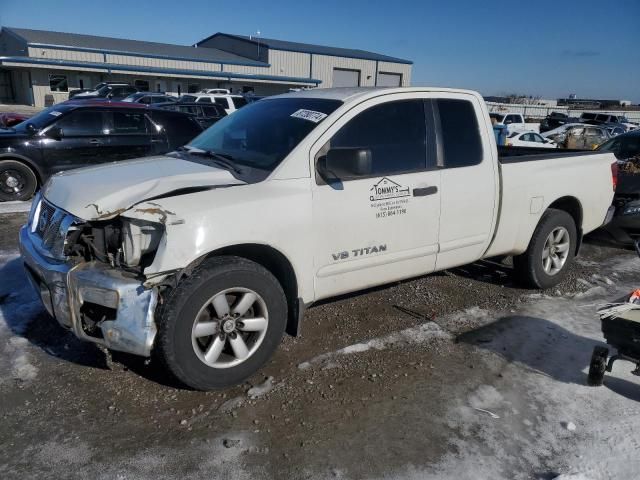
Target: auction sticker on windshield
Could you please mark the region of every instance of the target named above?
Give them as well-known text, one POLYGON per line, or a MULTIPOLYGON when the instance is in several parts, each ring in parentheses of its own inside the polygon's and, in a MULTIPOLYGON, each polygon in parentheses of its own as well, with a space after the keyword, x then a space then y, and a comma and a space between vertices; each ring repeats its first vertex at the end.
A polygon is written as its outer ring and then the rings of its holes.
POLYGON ((300 109, 290 115, 291 117, 304 119, 310 121, 314 123, 318 123, 322 120, 327 117, 327 114, 320 112, 304 109, 300 109))

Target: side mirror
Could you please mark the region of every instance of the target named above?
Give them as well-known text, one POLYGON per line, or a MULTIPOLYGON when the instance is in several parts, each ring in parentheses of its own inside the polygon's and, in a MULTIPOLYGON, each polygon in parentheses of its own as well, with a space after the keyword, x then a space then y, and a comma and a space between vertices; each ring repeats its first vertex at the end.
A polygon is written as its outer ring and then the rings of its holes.
POLYGON ((371 150, 359 148, 333 148, 328 151, 326 155, 318 160, 317 167, 319 174, 325 179, 339 179, 354 178, 366 176, 372 174, 372 157, 371 150))
POLYGON ((45 134, 46 136, 55 140, 61 140, 63 137, 63 131, 61 127, 54 126, 47 130, 45 134))

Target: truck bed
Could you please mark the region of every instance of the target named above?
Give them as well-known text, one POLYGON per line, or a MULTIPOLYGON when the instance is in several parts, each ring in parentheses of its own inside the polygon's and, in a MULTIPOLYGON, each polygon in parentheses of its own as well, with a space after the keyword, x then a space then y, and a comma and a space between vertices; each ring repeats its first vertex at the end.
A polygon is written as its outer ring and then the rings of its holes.
POLYGON ((498 146, 498 158, 500 163, 512 163, 554 159, 602 153, 597 151, 572 149, 553 149, 533 147, 498 146))

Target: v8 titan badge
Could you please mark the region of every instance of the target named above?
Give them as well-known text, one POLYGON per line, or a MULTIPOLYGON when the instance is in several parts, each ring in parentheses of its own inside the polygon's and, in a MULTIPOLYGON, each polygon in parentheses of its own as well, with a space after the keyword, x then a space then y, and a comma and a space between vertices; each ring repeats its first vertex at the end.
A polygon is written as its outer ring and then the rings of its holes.
POLYGON ((370 196, 371 208, 376 209, 376 219, 386 218, 398 215, 403 215, 407 213, 407 206, 409 202, 410 191, 409 187, 405 187, 398 183, 386 177, 384 177, 373 185, 370 191, 370 196))

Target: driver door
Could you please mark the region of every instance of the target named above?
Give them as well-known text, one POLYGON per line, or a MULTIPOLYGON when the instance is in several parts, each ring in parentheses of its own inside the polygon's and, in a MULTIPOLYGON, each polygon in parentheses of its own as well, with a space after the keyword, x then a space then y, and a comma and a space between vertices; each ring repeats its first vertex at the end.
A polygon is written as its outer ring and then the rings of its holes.
POLYGON ((107 144, 108 140, 104 126, 104 116, 102 111, 86 109, 77 109, 65 115, 45 130, 42 145, 43 157, 50 166, 52 172, 57 172, 73 168, 83 167, 94 163, 94 159, 99 157, 103 147, 107 144), (46 133, 53 128, 61 128, 62 135, 54 138, 46 133))
POLYGON ((429 103, 415 98, 415 94, 397 94, 375 99, 357 106, 332 125, 312 148, 312 164, 315 177, 313 188, 313 221, 316 231, 313 247, 314 257, 316 299, 324 298, 434 271, 438 246, 438 231, 440 212, 440 173, 436 164, 436 147, 432 137, 433 118, 429 103), (366 175, 326 177, 332 174, 321 167, 331 149, 353 150, 360 149, 370 151, 371 169, 366 175))

